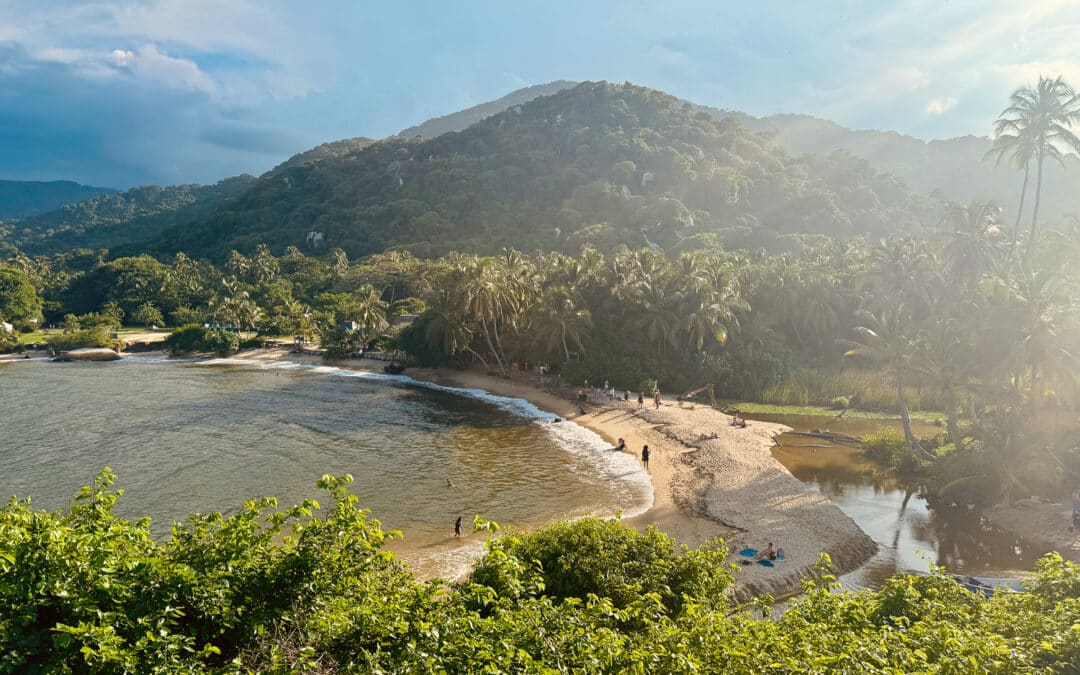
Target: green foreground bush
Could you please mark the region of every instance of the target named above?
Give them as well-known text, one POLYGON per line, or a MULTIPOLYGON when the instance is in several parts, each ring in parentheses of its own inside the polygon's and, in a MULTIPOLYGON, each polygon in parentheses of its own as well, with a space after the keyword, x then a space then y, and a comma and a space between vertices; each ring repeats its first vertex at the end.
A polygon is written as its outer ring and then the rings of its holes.
POLYGON ((210 329, 197 325, 188 325, 175 329, 164 341, 167 348, 174 354, 193 352, 210 352, 222 354, 237 350, 240 346, 240 341, 237 333, 216 329, 210 329))
POLYGON ((680 551, 660 532, 635 533, 614 521, 588 519, 494 540, 469 581, 454 585, 416 582, 403 563, 380 548, 389 536, 345 488, 351 477, 324 476, 319 484, 331 501, 324 515, 315 499, 281 511, 272 497, 246 503, 235 516, 197 515, 174 525, 170 538, 156 542, 145 519, 133 522, 114 516, 113 508, 122 491, 112 489, 113 476, 107 469, 62 512, 33 511, 29 501, 10 500, 0 513, 0 666, 6 672, 496 672, 779 673, 802 672, 1075 672, 1080 656, 1080 568, 1053 553, 1040 561, 1028 593, 984 598, 965 591, 947 576, 895 576, 879 592, 837 593, 823 563, 815 579, 804 581, 805 595, 777 620, 757 618, 767 601, 732 613, 723 594, 733 577, 717 542, 696 551, 680 551))

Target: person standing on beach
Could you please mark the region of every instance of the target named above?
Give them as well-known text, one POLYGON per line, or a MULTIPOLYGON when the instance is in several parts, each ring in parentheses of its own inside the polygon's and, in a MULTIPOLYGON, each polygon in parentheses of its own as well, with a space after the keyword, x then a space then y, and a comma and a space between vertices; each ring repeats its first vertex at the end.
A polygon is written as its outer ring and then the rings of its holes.
POLYGON ((639 409, 643 407, 644 397, 643 392, 639 392, 638 401, 638 407, 639 409))
POLYGON ((1070 527, 1070 531, 1074 531, 1080 529, 1080 488, 1077 488, 1072 495, 1072 526, 1070 527))
POLYGON ((650 450, 648 445, 644 445, 641 455, 642 462, 644 469, 648 470, 649 466, 650 450))
POLYGON ((661 407, 661 392, 657 389, 654 394, 654 400, 655 408, 658 409, 661 407))
POLYGON ((454 533, 455 538, 461 538, 462 521, 462 517, 458 516, 455 522, 454 529, 455 535, 454 533))

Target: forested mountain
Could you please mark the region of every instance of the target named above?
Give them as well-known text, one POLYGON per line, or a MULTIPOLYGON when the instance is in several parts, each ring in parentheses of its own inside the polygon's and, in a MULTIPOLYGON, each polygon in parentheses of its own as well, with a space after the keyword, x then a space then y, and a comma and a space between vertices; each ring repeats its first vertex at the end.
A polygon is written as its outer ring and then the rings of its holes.
MULTIPOLYGON (((1018 173, 983 159, 991 141, 974 137, 926 142, 893 132, 857 131, 801 114, 757 118, 733 111, 697 106, 641 88, 559 81, 518 90, 497 100, 426 122, 380 142, 361 137, 329 142, 292 157, 259 179, 240 177, 206 187, 138 188, 114 200, 98 198, 0 227, 0 239, 36 254, 86 246, 167 254, 180 249, 221 259, 232 246, 248 250, 265 239, 276 246, 342 247, 354 255, 406 244, 420 254, 437 254, 455 248, 485 252, 506 244, 573 251, 585 242, 680 247, 685 239, 715 233, 728 246, 782 250, 796 245, 789 233, 873 234, 939 224, 943 203, 993 199, 1010 211, 1016 206, 1021 182, 1018 173), (681 119, 694 128, 678 130, 681 119)), ((1080 159, 1068 157, 1069 171, 1048 162, 1043 187, 1043 212, 1049 221, 1080 210, 1080 159)))
POLYGON ((57 181, 45 182, 0 180, 0 220, 22 218, 47 212, 67 204, 84 200, 98 195, 116 193, 114 189, 88 186, 69 181, 57 181))
MULTIPOLYGON (((772 134, 779 145, 793 155, 813 154, 822 155, 841 150, 866 160, 877 169, 895 174, 920 194, 927 195, 939 190, 948 200, 964 202, 993 199, 1010 213, 1018 206, 1022 179, 1005 161, 998 167, 993 159, 984 160, 993 143, 986 137, 967 136, 928 142, 892 131, 852 130, 830 121, 806 115, 786 114, 758 118, 730 111, 710 109, 717 116, 737 116, 748 129, 772 134)), ((1043 213, 1048 219, 1056 220, 1068 214, 1080 213, 1080 157, 1068 155, 1063 167, 1052 161, 1046 163, 1043 178, 1043 213)))
POLYGON ((692 245, 686 241, 720 238, 733 247, 777 247, 777 237, 794 234, 879 235, 934 225, 939 219, 932 201, 912 196, 903 182, 874 170, 867 162, 846 155, 792 158, 764 136, 750 133, 735 120, 718 120, 665 93, 627 84, 586 83, 485 118, 467 129, 432 138, 389 138, 350 154, 290 168, 262 177, 251 190, 198 222, 172 228, 148 248, 164 255, 182 250, 191 255, 221 258, 231 249, 250 250, 263 241, 278 251, 288 246, 341 247, 354 256, 402 246, 424 256, 456 250, 491 252, 506 246, 575 251, 588 242, 606 250, 620 244, 672 249, 692 245))
POLYGON ((366 137, 356 137, 328 142, 293 156, 273 169, 271 173, 291 167, 345 155, 363 148, 376 141, 366 137))
POLYGON ((579 83, 561 80, 522 88, 500 98, 443 116, 430 119, 421 124, 407 128, 398 133, 398 137, 408 139, 418 136, 433 138, 452 131, 460 131, 485 118, 497 114, 517 105, 521 105, 541 96, 547 96, 575 86, 579 83))
POLYGON ((241 194, 255 183, 255 177, 245 175, 223 180, 211 186, 187 185, 169 187, 149 186, 133 188, 125 192, 98 196, 37 216, 20 220, 11 227, 10 239, 16 246, 30 253, 53 253, 80 247, 115 249, 131 243, 152 240, 168 228, 186 223, 203 216, 211 209, 241 194))

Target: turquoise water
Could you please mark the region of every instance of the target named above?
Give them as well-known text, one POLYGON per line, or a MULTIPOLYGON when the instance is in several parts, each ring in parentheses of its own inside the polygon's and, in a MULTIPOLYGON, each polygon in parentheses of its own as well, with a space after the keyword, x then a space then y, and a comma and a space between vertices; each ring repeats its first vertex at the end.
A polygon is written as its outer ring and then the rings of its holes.
POLYGON ((419 385, 401 377, 365 376, 332 368, 272 364, 264 367, 221 360, 187 363, 134 356, 115 363, 14 362, 0 366, 4 403, 0 412, 0 496, 31 496, 37 508, 65 508, 73 494, 106 465, 114 470, 125 493, 116 507, 119 514, 134 518, 150 515, 155 533, 166 533, 172 521, 197 512, 234 512, 246 498, 274 495, 286 506, 318 494, 314 484, 323 473, 352 473, 354 491, 385 527, 402 530, 406 539, 394 547, 441 572, 451 572, 483 539, 478 536, 464 543, 452 541, 454 518, 479 514, 506 526, 529 527, 545 521, 596 513, 639 512, 652 503, 652 485, 631 456, 613 452, 598 436, 573 424, 551 422, 553 418, 519 399, 505 399, 478 392, 419 385))

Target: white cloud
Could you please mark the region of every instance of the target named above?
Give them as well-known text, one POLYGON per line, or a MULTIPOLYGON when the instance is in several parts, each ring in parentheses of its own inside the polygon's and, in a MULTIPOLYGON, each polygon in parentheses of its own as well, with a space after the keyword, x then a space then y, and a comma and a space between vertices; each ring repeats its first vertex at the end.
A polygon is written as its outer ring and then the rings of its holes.
POLYGON ((948 97, 944 98, 937 98, 933 99, 926 104, 925 109, 926 112, 931 115, 940 115, 955 107, 957 103, 957 99, 952 97, 948 97))
POLYGON ((116 49, 111 52, 109 59, 112 64, 118 67, 127 67, 131 66, 135 58, 135 54, 129 50, 116 49))

